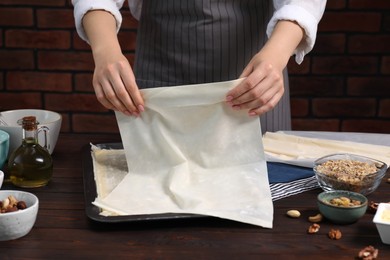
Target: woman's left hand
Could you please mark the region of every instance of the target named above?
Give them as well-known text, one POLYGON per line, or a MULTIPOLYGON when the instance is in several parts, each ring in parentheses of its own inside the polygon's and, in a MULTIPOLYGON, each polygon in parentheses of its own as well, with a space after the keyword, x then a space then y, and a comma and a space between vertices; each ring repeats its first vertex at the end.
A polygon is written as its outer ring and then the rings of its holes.
POLYGON ((246 67, 240 77, 247 77, 241 83, 227 93, 226 98, 226 103, 236 110, 247 109, 250 116, 258 116, 272 110, 278 103, 284 93, 283 69, 278 68, 268 61, 262 59, 260 53, 257 53, 252 59, 246 67))

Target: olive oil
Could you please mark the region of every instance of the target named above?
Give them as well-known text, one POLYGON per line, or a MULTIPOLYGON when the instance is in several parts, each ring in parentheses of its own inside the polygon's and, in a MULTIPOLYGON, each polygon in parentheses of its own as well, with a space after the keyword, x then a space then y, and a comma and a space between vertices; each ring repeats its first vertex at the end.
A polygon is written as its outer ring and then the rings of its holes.
POLYGON ((21 122, 23 129, 23 138, 21 146, 16 149, 10 156, 8 163, 8 168, 11 182, 16 186, 26 188, 31 188, 44 186, 51 180, 53 169, 53 163, 52 158, 47 149, 41 146, 38 142, 38 126, 39 122, 36 121, 36 117, 32 116, 22 118, 21 122))

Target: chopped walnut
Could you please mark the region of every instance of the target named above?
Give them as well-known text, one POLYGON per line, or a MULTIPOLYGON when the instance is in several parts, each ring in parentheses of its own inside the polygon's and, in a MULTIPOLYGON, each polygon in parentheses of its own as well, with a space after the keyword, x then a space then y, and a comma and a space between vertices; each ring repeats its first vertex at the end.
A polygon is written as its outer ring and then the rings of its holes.
POLYGON ((328 236, 330 239, 337 240, 341 239, 342 235, 341 231, 337 229, 331 229, 328 234, 328 236))
POLYGON ((358 257, 359 259, 368 260, 377 259, 379 250, 375 248, 372 246, 367 246, 359 252, 358 257))
POLYGON ((317 233, 320 229, 320 225, 316 223, 315 223, 311 225, 310 225, 308 229, 308 233, 311 234, 317 233))
POLYGON ((371 200, 368 206, 368 211, 375 214, 379 205, 379 203, 372 201, 371 200))

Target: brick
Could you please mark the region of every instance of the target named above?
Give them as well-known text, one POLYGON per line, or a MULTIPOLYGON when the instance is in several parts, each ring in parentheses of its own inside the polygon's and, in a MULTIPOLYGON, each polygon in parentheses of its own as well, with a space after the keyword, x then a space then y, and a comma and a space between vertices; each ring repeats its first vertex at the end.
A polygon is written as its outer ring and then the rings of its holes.
POLYGON ((1 0, 1 4, 4 5, 20 5, 27 6, 25 5, 38 6, 64 6, 66 2, 66 0, 1 0))
POLYGON ((349 0, 349 8, 354 9, 366 9, 364 10, 371 9, 378 9, 380 10, 385 9, 389 9, 390 7, 390 1, 386 0, 374 0, 376 1, 368 0, 349 0))
POLYGON ((370 35, 356 35, 350 36, 348 47, 349 52, 354 54, 359 53, 389 53, 390 51, 390 35, 374 35, 368 34, 370 35))
POLYGON ((307 99, 297 98, 291 98, 291 116, 294 117, 303 117, 308 115, 309 111, 309 103, 307 99))
POLYGON ((71 132, 70 117, 68 114, 62 113, 61 112, 62 118, 61 128, 60 132, 63 133, 67 133, 71 132))
POLYGON ((124 56, 128 59, 131 66, 133 67, 134 66, 134 62, 135 56, 134 58, 134 53, 124 53, 124 56))
POLYGON ((39 109, 43 109, 42 105, 41 94, 39 93, 23 92, 19 92, 21 93, 2 93, 0 96, 0 111, 10 110, 17 109, 23 109, 28 108, 35 109, 33 108, 39 109))
POLYGON ((118 34, 118 39, 123 51, 134 51, 136 47, 136 38, 137 34, 135 32, 129 31, 120 31, 118 34))
POLYGON ((340 130, 347 132, 356 132, 377 133, 382 133, 389 134, 390 124, 390 120, 386 119, 383 120, 379 119, 347 119, 342 122, 342 129, 340 130))
POLYGON ((45 104, 48 109, 63 112, 67 111, 74 112, 107 112, 109 111, 98 102, 96 96, 93 94, 83 94, 74 93, 70 94, 45 94, 45 104))
POLYGON ((92 86, 93 74, 91 73, 81 73, 75 75, 75 82, 74 87, 76 91, 87 92, 94 92, 93 85, 92 86))
MULTIPOLYGON (((381 99, 379 106, 379 114, 378 112, 379 117, 385 117, 389 119, 390 119, 390 98, 382 100, 381 99)), ((389 95, 386 97, 390 97, 389 95)))
POLYGON ((18 50, 0 49, 0 69, 30 69, 34 68, 34 58, 33 51, 18 50))
POLYGON ((42 72, 34 71, 11 71, 7 73, 7 88, 11 90, 22 90, 29 91, 33 90, 42 91, 67 92, 72 91, 72 79, 71 74, 67 73, 42 72))
POLYGON ((345 34, 339 33, 333 33, 329 34, 318 34, 317 37, 315 45, 312 51, 316 54, 320 53, 333 54, 340 54, 345 52, 346 48, 346 38, 345 34))
POLYGON ((326 10, 331 10, 344 9, 346 6, 346 0, 328 0, 326 6, 326 10))
POLYGON ((4 30, 0 29, 0 47, 4 46, 3 45, 3 31, 4 30))
POLYGON ((38 9, 37 12, 37 24, 39 28, 69 28, 74 29, 75 25, 74 22, 73 9, 38 9))
POLYGON ((119 133, 119 130, 115 116, 116 115, 110 114, 82 114, 74 114, 72 117, 73 132, 78 133, 119 133))
POLYGON ((4 76, 3 72, 0 72, 0 88, 1 90, 4 89, 4 76))
POLYGON ((313 115, 317 117, 340 117, 338 116, 347 117, 366 117, 375 116, 376 110, 376 100, 372 98, 341 98, 337 99, 327 98, 320 98, 316 99, 313 99, 312 104, 313 115))
POLYGON ((360 74, 364 75, 377 73, 378 69, 378 58, 373 56, 355 56, 352 55, 348 56, 338 56, 316 57, 312 58, 312 71, 313 73, 333 75, 354 74, 360 74))
POLYGON ((379 32, 381 25, 381 14, 373 12, 349 12, 346 11, 342 12, 326 12, 323 17, 319 25, 319 30, 322 32, 338 32, 342 31, 349 32, 379 32))
POLYGON ((289 74, 291 75, 300 74, 300 75, 307 74, 310 72, 310 66, 311 62, 310 55, 307 55, 301 64, 297 64, 295 61, 295 57, 291 57, 289 61, 287 66, 289 74))
POLYGON ((390 77, 350 77, 347 81, 348 90, 346 94, 353 96, 359 96, 372 97, 379 96, 377 97, 386 96, 390 97, 390 86, 389 88, 390 77))
POLYGON ((384 56, 382 57, 381 68, 381 73, 386 74, 390 74, 390 56, 384 56))
POLYGON ((338 96, 342 96, 343 92, 344 84, 344 77, 314 77, 298 76, 294 76, 290 78, 290 95, 293 97, 317 97, 338 96))
POLYGON ((384 14, 383 15, 383 31, 385 32, 389 32, 390 30, 390 13, 386 13, 384 14))
POLYGON ((70 32, 66 31, 58 31, 53 30, 47 31, 23 30, 8 30, 5 34, 5 43, 6 47, 19 48, 27 48, 50 49, 50 48, 57 49, 68 49, 70 46, 70 32))
POLYGON ((138 25, 138 21, 132 16, 128 8, 124 8, 122 9, 126 11, 121 11, 122 15, 122 24, 121 28, 124 29, 137 29, 138 25))
POLYGON ((1 7, 0 5, 0 26, 31 26, 34 24, 33 19, 33 10, 30 8, 11 8, 1 7))
POLYGON ((298 131, 335 131, 335 132, 339 131, 340 125, 340 121, 336 119, 309 119, 311 118, 305 119, 298 119, 292 118, 292 129, 298 131))
POLYGON ((74 31, 72 34, 73 49, 74 48, 76 50, 91 50, 91 49, 90 45, 83 40, 78 36, 77 32, 74 31))
POLYGON ((89 52, 78 52, 56 51, 39 51, 38 54, 38 65, 39 69, 62 70, 69 70, 94 71, 94 64, 92 54, 89 52))

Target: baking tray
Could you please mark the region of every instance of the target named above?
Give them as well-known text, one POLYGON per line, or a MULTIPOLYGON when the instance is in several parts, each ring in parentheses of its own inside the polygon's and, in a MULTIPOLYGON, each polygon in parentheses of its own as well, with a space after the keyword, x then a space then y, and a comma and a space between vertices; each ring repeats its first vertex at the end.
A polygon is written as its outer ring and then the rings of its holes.
MULTIPOLYGON (((86 145, 82 151, 83 173, 84 190, 85 200, 85 208, 87 217, 93 221, 109 223, 131 222, 150 221, 172 220, 177 219, 205 218, 210 216, 208 216, 193 214, 174 213, 154 214, 136 215, 114 216, 104 216, 100 215, 100 208, 92 204, 97 196, 97 192, 94 177, 93 163, 91 153, 91 145, 86 145)), ((96 144, 96 146, 102 149, 123 149, 123 145, 120 143, 104 143, 102 144, 96 144)))

